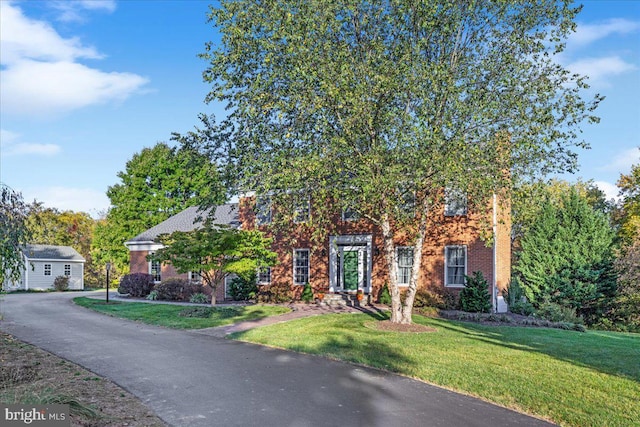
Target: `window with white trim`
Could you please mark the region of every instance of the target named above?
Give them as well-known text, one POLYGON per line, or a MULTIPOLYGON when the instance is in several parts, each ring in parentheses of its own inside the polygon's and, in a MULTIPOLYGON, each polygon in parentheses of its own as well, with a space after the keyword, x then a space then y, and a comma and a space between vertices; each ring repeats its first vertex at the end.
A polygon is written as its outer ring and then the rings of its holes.
POLYGON ((269 267, 263 267, 259 269, 258 268, 257 280, 258 284, 263 285, 270 285, 271 283, 271 268, 269 267))
POLYGON ((357 211, 356 212, 353 208, 347 207, 342 210, 342 221, 356 221, 359 219, 359 215, 357 211))
POLYGON ((44 264, 44 273, 43 271, 44 276, 51 276, 52 274, 52 265, 50 264, 44 264))
POLYGON ((413 261, 414 251, 413 247, 397 247, 396 250, 398 273, 398 285, 406 286, 409 285, 413 266, 413 261))
POLYGON ((299 285, 304 285, 309 282, 309 249, 294 249, 293 260, 293 276, 294 284, 299 285))
POLYGON ((467 267, 467 246, 445 246, 445 286, 450 287, 465 287, 465 278, 467 267))
POLYGON ((256 206, 255 210, 256 220, 257 225, 264 225, 272 223, 272 205, 270 196, 256 196, 256 206))
POLYGON ((65 264, 64 267, 64 276, 71 276, 71 265, 69 264, 65 264))
POLYGON ((301 196, 295 200, 294 211, 294 223, 303 223, 308 221, 310 217, 310 198, 307 196, 301 196))
POLYGON ((416 197, 415 190, 407 183, 399 185, 397 189, 398 205, 398 209, 404 214, 408 215, 415 214, 416 204, 416 197))
POLYGON ((461 216, 467 214, 467 194, 457 189, 445 188, 445 208, 444 210, 445 216, 461 216))
POLYGON ((149 273, 153 278, 154 282, 160 282, 161 280, 161 264, 158 260, 153 260, 149 262, 149 273))
POLYGON ((201 276, 200 271, 193 271, 189 272, 189 279, 191 283, 200 283, 201 281, 201 276))

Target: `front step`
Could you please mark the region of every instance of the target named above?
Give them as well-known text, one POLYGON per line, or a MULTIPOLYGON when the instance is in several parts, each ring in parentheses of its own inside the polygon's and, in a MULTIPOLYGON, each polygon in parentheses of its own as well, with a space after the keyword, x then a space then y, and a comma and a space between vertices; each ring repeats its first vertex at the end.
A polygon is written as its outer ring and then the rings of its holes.
POLYGON ((347 306, 358 306, 363 305, 366 300, 366 295, 362 302, 358 301, 356 294, 336 293, 331 294, 327 293, 324 297, 322 304, 326 304, 330 307, 347 306))

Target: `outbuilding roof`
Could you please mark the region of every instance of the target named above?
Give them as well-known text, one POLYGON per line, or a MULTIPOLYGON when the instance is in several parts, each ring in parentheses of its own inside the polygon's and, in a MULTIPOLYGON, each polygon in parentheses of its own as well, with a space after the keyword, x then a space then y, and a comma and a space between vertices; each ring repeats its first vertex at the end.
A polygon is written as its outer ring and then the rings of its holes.
POLYGON ((46 260, 55 260, 78 261, 85 262, 85 259, 73 248, 69 246, 41 245, 39 244, 27 244, 22 249, 25 256, 29 259, 33 260, 37 259, 46 260))
MULTIPOLYGON (((169 234, 176 231, 188 232, 193 230, 202 226, 203 220, 209 215, 209 211, 199 211, 198 206, 192 206, 169 218, 155 226, 143 232, 126 242, 125 244, 156 241, 155 240, 160 234, 169 234)), ((216 207, 214 217, 213 224, 229 226, 233 228, 238 228, 240 224, 238 213, 238 203, 228 203, 216 207)))

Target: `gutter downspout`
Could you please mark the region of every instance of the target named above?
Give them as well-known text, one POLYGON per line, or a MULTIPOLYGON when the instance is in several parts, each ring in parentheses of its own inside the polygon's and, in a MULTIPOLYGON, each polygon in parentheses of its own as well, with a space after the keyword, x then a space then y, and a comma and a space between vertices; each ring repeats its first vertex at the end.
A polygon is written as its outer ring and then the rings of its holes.
POLYGON ((492 278, 492 312, 497 313, 498 308, 497 297, 498 299, 497 280, 497 214, 497 196, 494 192, 493 197, 493 216, 492 220, 493 232, 493 241, 492 278))

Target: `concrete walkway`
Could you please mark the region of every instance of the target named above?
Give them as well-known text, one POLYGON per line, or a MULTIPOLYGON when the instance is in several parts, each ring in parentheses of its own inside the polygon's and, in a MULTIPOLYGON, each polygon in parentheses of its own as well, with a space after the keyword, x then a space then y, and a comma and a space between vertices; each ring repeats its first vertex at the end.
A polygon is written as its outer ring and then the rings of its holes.
MULTIPOLYGON (((110 379, 139 398, 170 425, 178 427, 253 426, 303 427, 307 426, 428 427, 466 427, 549 426, 546 422, 475 399, 401 376, 314 356, 299 354, 220 338, 197 332, 162 328, 102 315, 75 305, 71 300, 77 293, 7 294, 0 303, 0 311, 4 316, 0 329, 110 379)), ((374 351, 388 351, 378 346, 374 351)))

